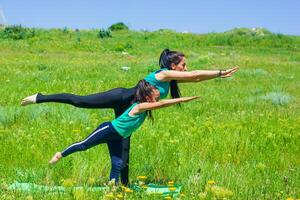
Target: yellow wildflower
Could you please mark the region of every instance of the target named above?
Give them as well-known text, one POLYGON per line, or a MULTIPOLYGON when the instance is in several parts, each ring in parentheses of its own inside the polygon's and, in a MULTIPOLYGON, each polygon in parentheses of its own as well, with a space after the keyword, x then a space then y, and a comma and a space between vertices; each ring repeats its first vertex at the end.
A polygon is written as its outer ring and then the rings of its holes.
POLYGON ((294 200, 294 199, 290 197, 285 200, 294 200))
POLYGON ((213 185, 217 183, 213 180, 209 180, 207 183, 210 185, 213 185))
POLYGON ((169 180, 168 185, 174 185, 174 181, 170 181, 169 180))
POLYGON ((142 176, 138 176, 139 181, 140 180, 144 180, 147 179, 147 176, 146 176, 140 175, 142 176))
POLYGON ((127 189, 126 187, 125 192, 130 193, 132 193, 134 191, 128 188, 127 189))
POLYGON ((170 196, 166 196, 165 199, 170 200, 173 198, 170 196))
POLYGON ((175 191, 177 189, 174 187, 170 187, 169 190, 171 191, 175 191))

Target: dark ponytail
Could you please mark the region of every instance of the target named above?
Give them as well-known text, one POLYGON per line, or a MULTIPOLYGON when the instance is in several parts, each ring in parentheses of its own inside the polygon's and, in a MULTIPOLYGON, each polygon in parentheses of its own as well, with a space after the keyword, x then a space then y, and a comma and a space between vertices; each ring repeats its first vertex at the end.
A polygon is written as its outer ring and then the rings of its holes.
MULTIPOLYGON (((171 68, 171 64, 173 63, 176 65, 180 63, 183 57, 185 57, 185 55, 183 53, 175 51, 171 51, 168 49, 164 49, 160 56, 159 61, 160 68, 162 69, 166 68, 170 70, 171 68)), ((170 83, 170 89, 171 97, 174 98, 179 98, 181 94, 177 83, 177 80, 171 80, 170 83)))
MULTIPOLYGON (((153 90, 153 89, 157 89, 155 87, 150 84, 146 81, 144 80, 140 80, 137 85, 137 87, 135 95, 133 100, 132 103, 137 102, 141 103, 143 102, 147 102, 147 98, 145 97, 149 96, 148 97, 152 96, 153 90)), ((146 111, 147 116, 149 116, 152 121, 153 119, 152 114, 150 109, 146 111)))
POLYGON ((168 55, 170 51, 169 49, 164 49, 160 56, 159 60, 159 64, 161 69, 165 68, 169 69, 170 64, 169 62, 168 55))

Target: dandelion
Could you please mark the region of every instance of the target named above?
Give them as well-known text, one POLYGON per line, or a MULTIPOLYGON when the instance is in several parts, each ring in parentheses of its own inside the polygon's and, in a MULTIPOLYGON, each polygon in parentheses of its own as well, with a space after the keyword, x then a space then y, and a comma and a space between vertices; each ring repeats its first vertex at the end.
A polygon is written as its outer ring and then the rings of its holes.
POLYGON ((294 199, 290 197, 285 200, 294 200, 294 199))
POLYGON ((169 186, 173 186, 174 185, 174 181, 169 181, 168 184, 169 186))
POLYGON ((142 176, 138 176, 138 179, 141 180, 146 180, 147 178, 147 176, 146 176, 140 175, 142 176))
POLYGON ((132 190, 128 188, 126 188, 125 191, 127 193, 133 193, 133 190, 132 190))
POLYGON ((170 187, 169 190, 171 191, 175 191, 177 189, 174 187, 170 187))
POLYGON ((170 200, 173 198, 170 196, 166 196, 165 199, 170 200))
POLYGON ((209 180, 207 183, 210 185, 213 185, 217 183, 213 180, 209 180))

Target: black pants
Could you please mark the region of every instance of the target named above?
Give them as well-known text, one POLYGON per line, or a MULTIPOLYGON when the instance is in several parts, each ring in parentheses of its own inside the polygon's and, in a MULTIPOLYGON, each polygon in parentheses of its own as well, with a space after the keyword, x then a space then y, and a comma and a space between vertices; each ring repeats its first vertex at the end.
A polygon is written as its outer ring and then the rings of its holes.
POLYGON ((112 122, 104 122, 87 137, 83 140, 72 144, 62 151, 62 156, 65 157, 73 153, 80 151, 84 151, 95 146, 99 144, 105 143, 108 144, 111 161, 111 165, 110 180, 115 178, 116 183, 118 183, 120 175, 121 170, 125 167, 123 162, 122 147, 123 146, 120 146, 119 142, 122 138, 122 137, 113 127, 111 123, 112 122))
MULTIPOLYGON (((136 89, 136 87, 131 88, 116 88, 105 92, 83 96, 65 93, 60 94, 46 95, 38 94, 36 99, 37 103, 43 103, 50 102, 70 104, 76 107, 85 108, 110 108, 114 109, 115 117, 119 116, 131 105, 131 101, 133 100, 136 89)), ((110 145, 113 147, 118 145, 121 146, 121 153, 112 148, 108 144, 108 148, 111 155, 116 154, 116 156, 122 155, 122 159, 124 167, 121 170, 121 184, 127 185, 129 181, 128 177, 129 171, 129 164, 130 142, 130 137, 127 138, 113 141, 114 145, 110 145)))

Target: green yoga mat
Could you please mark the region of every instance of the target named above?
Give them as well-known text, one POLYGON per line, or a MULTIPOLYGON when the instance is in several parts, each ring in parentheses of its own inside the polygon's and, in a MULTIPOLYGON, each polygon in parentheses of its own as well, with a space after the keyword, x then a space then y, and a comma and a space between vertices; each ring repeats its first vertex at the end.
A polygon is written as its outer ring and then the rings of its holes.
MULTIPOLYGON (((160 185, 156 185, 152 183, 149 184, 145 186, 147 186, 146 193, 151 194, 156 194, 164 196, 168 196, 177 197, 180 193, 181 187, 183 186, 177 185, 168 186, 160 185)), ((134 188, 133 186, 133 190, 137 190, 134 188)))
MULTIPOLYGON (((69 189, 74 190, 84 190, 82 189, 89 191, 100 191, 109 190, 109 186, 99 187, 85 187, 79 186, 66 188, 62 186, 50 186, 40 185, 32 183, 23 183, 15 182, 9 186, 10 191, 11 190, 17 190, 25 192, 58 192, 62 193, 69 189)), ((175 197, 179 195, 180 193, 181 187, 180 185, 168 186, 164 186, 156 185, 151 183, 143 186, 136 185, 132 185, 130 188, 134 191, 136 192, 140 192, 144 191, 149 194, 155 194, 165 196, 170 196, 175 197)))
MULTIPOLYGON (((32 183, 23 183, 15 182, 9 186, 9 189, 14 190, 18 190, 26 192, 65 192, 66 190, 66 188, 62 186, 48 186, 40 185, 32 183)), ((110 188, 108 187, 87 187, 78 186, 74 187, 70 187, 70 189, 79 190, 86 189, 84 190, 91 191, 100 191, 107 190, 110 188)))

